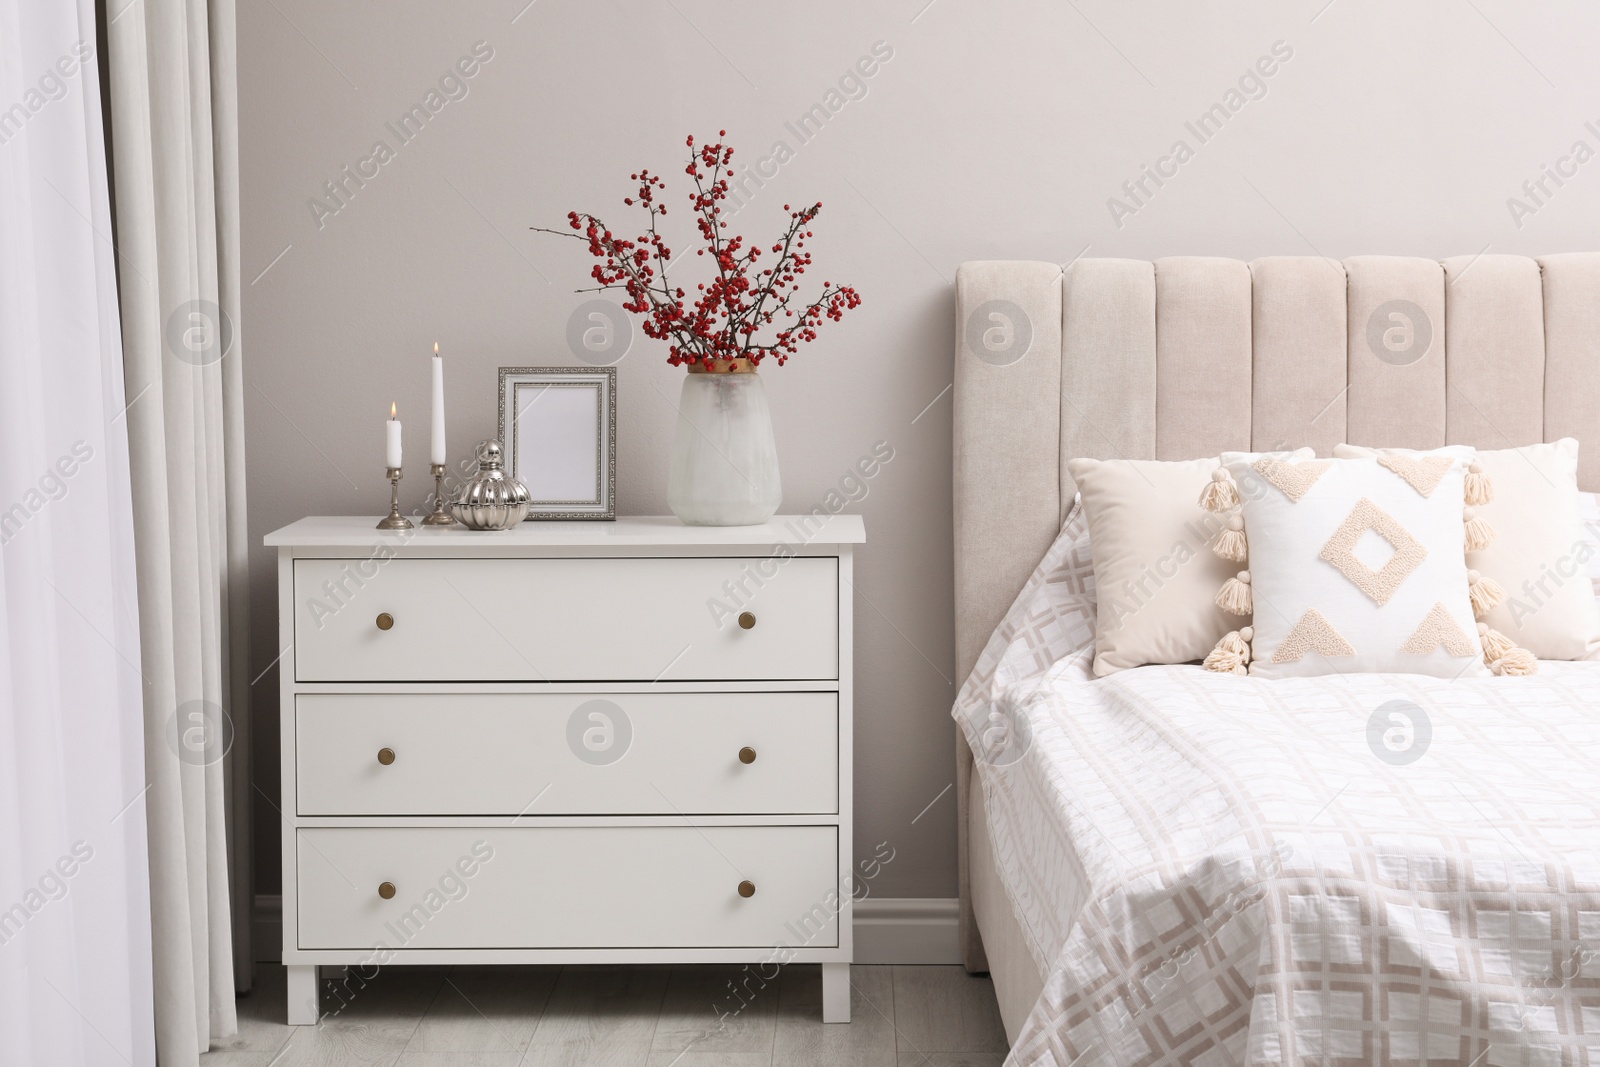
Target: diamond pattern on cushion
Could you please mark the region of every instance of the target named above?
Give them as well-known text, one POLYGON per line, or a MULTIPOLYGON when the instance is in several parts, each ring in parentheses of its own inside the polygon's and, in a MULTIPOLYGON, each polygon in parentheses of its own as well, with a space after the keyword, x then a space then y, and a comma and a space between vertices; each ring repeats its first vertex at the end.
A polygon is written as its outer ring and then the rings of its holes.
POLYGON ((1325 544, 1320 553, 1321 558, 1335 566, 1359 589, 1381 606, 1387 602, 1405 578, 1424 561, 1427 549, 1395 520, 1370 500, 1362 497, 1345 520, 1325 544), (1395 553, 1380 570, 1375 571, 1355 557, 1353 550, 1362 534, 1370 528, 1394 546, 1395 553))

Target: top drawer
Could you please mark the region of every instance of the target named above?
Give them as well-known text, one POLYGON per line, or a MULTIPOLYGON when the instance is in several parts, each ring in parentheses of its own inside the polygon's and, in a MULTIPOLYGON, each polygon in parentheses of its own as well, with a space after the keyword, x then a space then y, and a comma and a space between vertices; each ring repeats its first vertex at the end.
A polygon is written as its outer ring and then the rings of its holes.
POLYGON ((521 681, 824 680, 838 678, 838 560, 833 557, 793 557, 768 577, 758 569, 769 557, 672 557, 666 558, 452 559, 298 559, 294 561, 295 677, 300 681, 521 681), (739 622, 742 611, 755 616, 748 630, 739 622))

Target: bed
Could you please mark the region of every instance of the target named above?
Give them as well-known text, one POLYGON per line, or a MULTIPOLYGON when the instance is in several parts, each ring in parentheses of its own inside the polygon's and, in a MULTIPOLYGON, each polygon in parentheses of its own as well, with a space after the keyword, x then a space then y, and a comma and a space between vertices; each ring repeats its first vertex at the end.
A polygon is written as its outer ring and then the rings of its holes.
MULTIPOLYGON (((1118 260, 966 263, 957 275, 954 464, 958 663, 967 683, 957 704, 963 954, 970 970, 991 972, 1016 1063, 1588 1063, 1600 1032, 1600 664, 1543 664, 1538 677, 1453 685, 1409 675, 1259 683, 1182 666, 1138 668, 1095 683, 1085 669, 1094 611, 1088 540, 1075 537, 1070 457, 1174 459, 1309 445, 1325 456, 1341 441, 1425 449, 1460 442, 1496 449, 1568 436, 1600 444, 1600 254, 1563 254, 1538 259, 1488 254, 1440 261, 1402 257, 1118 260), (1376 762, 1361 728, 1367 711, 1393 699, 1425 710, 1435 735, 1428 759, 1403 767, 1376 762), (999 714, 1029 737, 1021 750, 974 761, 986 718, 999 714)), ((1580 453, 1579 487, 1600 490, 1600 447, 1580 453)))

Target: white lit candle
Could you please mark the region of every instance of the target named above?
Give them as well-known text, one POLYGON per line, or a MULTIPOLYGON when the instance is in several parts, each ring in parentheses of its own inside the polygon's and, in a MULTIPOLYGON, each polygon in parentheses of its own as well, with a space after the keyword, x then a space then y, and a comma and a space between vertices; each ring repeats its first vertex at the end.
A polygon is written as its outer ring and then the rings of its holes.
POLYGON ((397 417, 397 406, 392 402, 391 407, 391 418, 386 422, 387 460, 387 467, 394 469, 402 468, 402 426, 397 417))
POLYGON ((439 346, 435 342, 432 360, 432 415, 431 438, 431 464, 443 466, 447 462, 446 451, 442 358, 439 353, 439 346))

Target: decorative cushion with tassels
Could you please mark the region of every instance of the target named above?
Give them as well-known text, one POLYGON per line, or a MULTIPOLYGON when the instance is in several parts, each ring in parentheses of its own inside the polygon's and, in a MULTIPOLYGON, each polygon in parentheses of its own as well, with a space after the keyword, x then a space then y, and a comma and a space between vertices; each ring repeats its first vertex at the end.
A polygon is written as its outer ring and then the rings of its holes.
POLYGON ((1582 499, 1577 486, 1578 442, 1573 438, 1511 449, 1479 450, 1457 445, 1430 453, 1339 445, 1335 456, 1391 456, 1411 459, 1440 453, 1459 457, 1469 464, 1467 501, 1478 523, 1496 531, 1492 539, 1480 544, 1469 537, 1466 563, 1502 594, 1479 615, 1487 625, 1539 659, 1562 660, 1600 659, 1600 613, 1584 568, 1597 549, 1582 520, 1582 499))
POLYGON ((1498 591, 1480 575, 1470 576, 1465 553, 1466 542, 1493 537, 1488 523, 1466 507, 1467 459, 1450 454, 1356 459, 1315 459, 1303 454, 1223 454, 1222 461, 1237 495, 1243 546, 1231 538, 1219 538, 1213 550, 1231 560, 1244 548, 1240 569, 1218 591, 1216 603, 1248 625, 1222 638, 1206 661, 1207 669, 1270 678, 1357 672, 1425 674, 1450 678, 1485 675, 1484 641, 1494 641, 1502 670, 1522 673, 1532 662, 1501 635, 1481 635, 1472 604, 1493 602, 1498 591))

